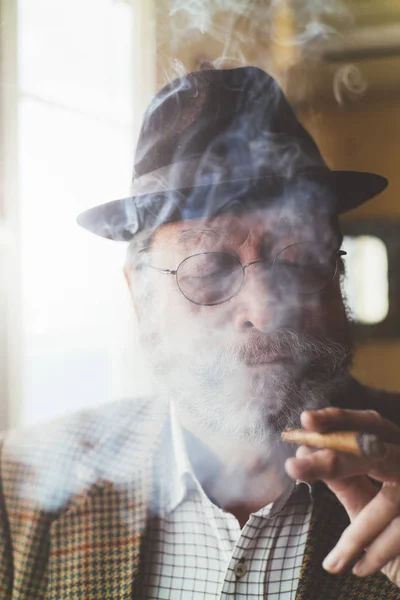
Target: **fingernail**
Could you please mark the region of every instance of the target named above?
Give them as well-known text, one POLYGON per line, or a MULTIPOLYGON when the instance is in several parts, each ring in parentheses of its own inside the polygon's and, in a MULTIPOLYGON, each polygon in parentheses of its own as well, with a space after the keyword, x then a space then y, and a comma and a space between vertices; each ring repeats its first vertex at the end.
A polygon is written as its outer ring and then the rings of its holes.
POLYGON ((361 562, 359 562, 353 567, 352 571, 354 575, 362 577, 363 576, 367 574, 367 570, 366 565, 361 562))
POLYGON ((328 571, 334 573, 340 571, 343 565, 343 561, 339 555, 335 552, 332 552, 327 556, 323 562, 323 568, 328 571))

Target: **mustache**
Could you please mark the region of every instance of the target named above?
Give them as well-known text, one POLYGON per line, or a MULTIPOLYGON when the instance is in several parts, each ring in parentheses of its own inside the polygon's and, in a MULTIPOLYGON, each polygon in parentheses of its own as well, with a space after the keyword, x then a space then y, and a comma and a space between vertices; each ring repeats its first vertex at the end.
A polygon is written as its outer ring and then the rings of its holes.
POLYGON ((226 352, 237 362, 255 365, 272 362, 277 360, 288 361, 296 363, 328 361, 333 368, 342 366, 350 360, 352 349, 327 337, 317 337, 292 330, 279 330, 267 335, 256 334, 242 343, 231 346, 226 352))

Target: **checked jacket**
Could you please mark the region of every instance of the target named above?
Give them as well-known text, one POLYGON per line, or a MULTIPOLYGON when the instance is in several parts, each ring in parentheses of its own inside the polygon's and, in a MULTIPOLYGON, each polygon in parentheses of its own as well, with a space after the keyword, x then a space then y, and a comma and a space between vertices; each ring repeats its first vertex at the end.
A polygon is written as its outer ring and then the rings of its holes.
MULTIPOLYGON (((169 411, 167 405, 150 398, 136 401, 123 401, 27 430, 9 432, 3 436, 0 463, 0 600, 139 600, 138 592, 141 564, 141 549, 145 539, 147 526, 155 510, 154 499, 157 495, 156 465, 158 453, 163 451, 169 411)), ((325 485, 321 483, 315 487, 313 513, 305 550, 296 600, 325 600, 400 599, 400 590, 382 574, 360 579, 349 573, 335 577, 325 572, 320 563, 334 545, 349 522, 346 512, 325 485)), ((400 396, 368 390, 354 382, 348 397, 342 399, 342 405, 354 408, 375 408, 396 423, 400 396)))

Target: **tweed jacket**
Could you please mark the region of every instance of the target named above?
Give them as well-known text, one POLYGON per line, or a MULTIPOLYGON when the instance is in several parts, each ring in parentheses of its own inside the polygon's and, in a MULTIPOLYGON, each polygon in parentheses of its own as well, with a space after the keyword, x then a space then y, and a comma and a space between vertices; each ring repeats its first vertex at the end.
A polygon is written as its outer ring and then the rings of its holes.
MULTIPOLYGON (((156 511, 157 479, 160 475, 156 468, 157 456, 167 438, 168 407, 161 401, 145 399, 138 401, 124 401, 63 419, 58 422, 19 432, 11 432, 3 436, 0 467, 0 600, 73 600, 80 598, 87 600, 127 600, 138 599, 141 553, 148 523, 156 511)), ((321 567, 322 560, 334 545, 349 522, 345 511, 332 493, 321 483, 316 486, 312 519, 308 535, 296 600, 400 599, 400 590, 381 573, 362 579, 348 573, 338 576, 329 575, 321 567)), ((342 404, 356 408, 375 408, 396 422, 398 396, 367 390, 354 382, 354 387, 342 404)))

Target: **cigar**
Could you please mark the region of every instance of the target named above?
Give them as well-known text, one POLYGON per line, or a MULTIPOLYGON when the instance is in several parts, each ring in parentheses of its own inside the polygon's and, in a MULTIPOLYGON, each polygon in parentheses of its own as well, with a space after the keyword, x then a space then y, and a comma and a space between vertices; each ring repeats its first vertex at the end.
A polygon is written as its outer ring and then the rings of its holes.
POLYGON ((326 448, 341 452, 352 454, 361 457, 381 457, 385 451, 385 446, 382 440, 375 434, 357 431, 338 431, 326 433, 319 433, 311 431, 299 429, 286 430, 281 433, 281 439, 287 442, 319 448, 326 448))

